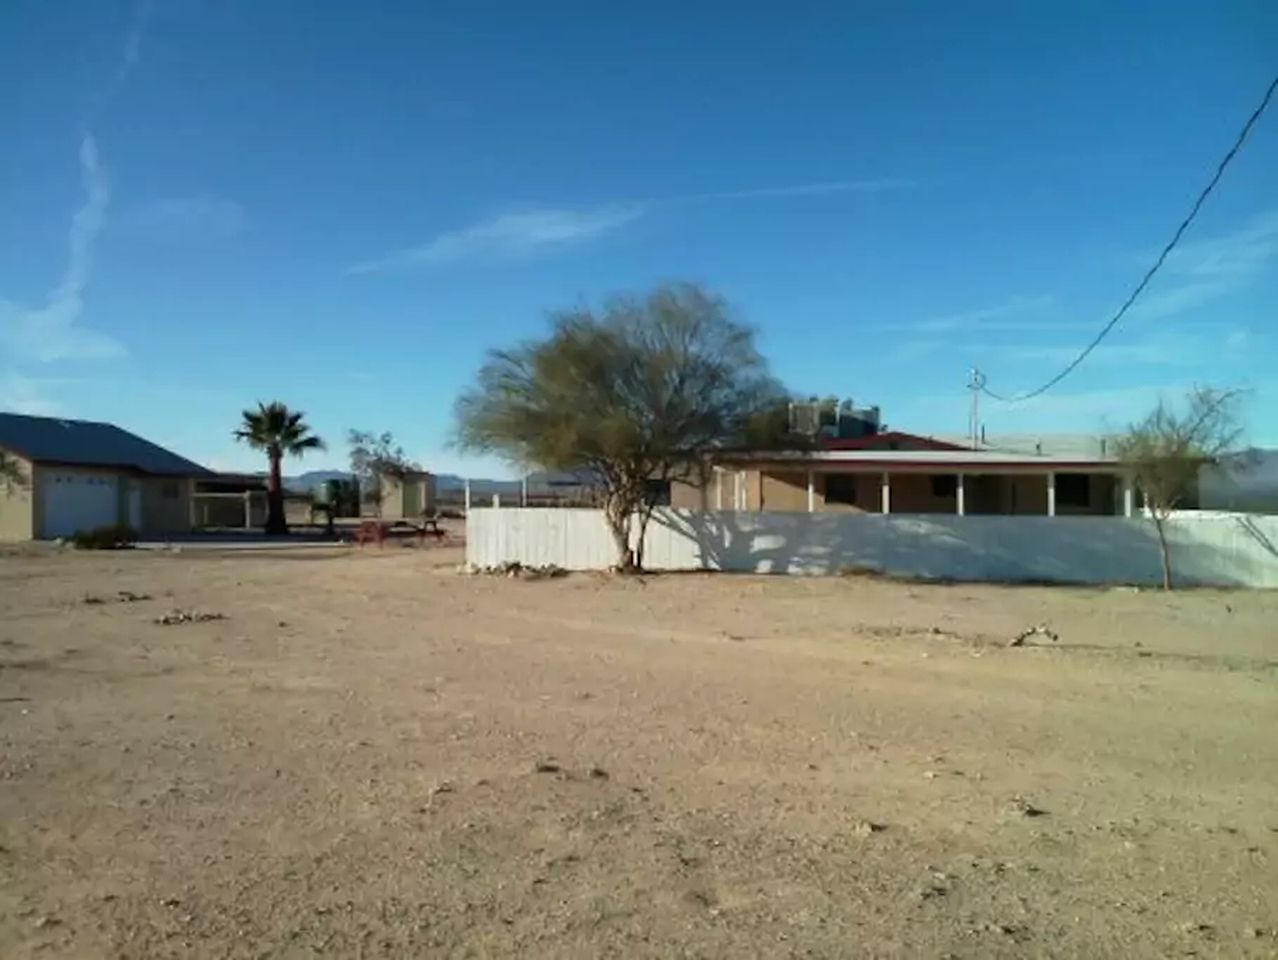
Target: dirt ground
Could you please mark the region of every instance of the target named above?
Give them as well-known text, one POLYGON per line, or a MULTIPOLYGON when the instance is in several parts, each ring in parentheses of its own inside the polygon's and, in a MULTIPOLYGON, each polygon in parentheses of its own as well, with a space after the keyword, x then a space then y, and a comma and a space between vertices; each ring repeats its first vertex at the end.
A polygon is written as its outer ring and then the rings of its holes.
POLYGON ((909 585, 869 580, 680 575, 619 581, 591 574, 539 581, 458 575, 455 550, 322 550, 273 554, 12 552, 0 557, 0 943, 4 957, 1072 957, 1278 957, 1278 594, 909 585), (1060 636, 1009 649, 1012 634, 1045 620, 1060 636), (224 614, 225 619, 160 625, 153 620, 172 609, 224 614))

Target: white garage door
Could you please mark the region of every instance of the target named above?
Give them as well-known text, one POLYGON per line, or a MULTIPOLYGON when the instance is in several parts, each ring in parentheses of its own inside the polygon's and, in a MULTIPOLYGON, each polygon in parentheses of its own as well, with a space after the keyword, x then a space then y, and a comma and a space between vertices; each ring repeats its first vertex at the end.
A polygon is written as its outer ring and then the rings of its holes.
POLYGON ((42 534, 44 538, 65 537, 80 531, 118 522, 118 506, 117 481, 115 477, 68 473, 52 473, 44 477, 42 488, 44 505, 44 523, 42 534))

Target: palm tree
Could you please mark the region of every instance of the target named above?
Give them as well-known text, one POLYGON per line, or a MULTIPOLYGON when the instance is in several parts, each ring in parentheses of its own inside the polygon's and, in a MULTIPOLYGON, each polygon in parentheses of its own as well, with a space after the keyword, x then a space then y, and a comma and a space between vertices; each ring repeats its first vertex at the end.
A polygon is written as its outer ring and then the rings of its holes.
POLYGON ((300 457, 308 450, 325 448, 323 441, 311 432, 303 420, 304 413, 290 411, 284 403, 274 401, 268 404, 258 403, 258 410, 243 410, 241 427, 235 431, 235 437, 256 449, 266 451, 269 461, 268 492, 268 510, 265 530, 266 534, 286 534, 288 529, 284 511, 281 466, 284 455, 300 457))

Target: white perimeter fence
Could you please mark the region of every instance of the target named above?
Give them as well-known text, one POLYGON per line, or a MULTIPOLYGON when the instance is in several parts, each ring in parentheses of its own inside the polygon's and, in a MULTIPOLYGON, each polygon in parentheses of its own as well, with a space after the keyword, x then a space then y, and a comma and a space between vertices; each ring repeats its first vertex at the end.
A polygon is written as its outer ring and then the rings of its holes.
MULTIPOLYGON (((644 567, 653 570, 715 570, 767 573, 828 574, 850 569, 873 570, 895 575, 943 580, 1040 581, 1100 584, 1156 584, 1162 579, 1155 525, 1146 518, 847 514, 662 510, 653 513, 644 548, 644 567)), ((466 526, 467 562, 481 568, 515 562, 532 566, 555 565, 572 570, 606 569, 616 561, 613 541, 600 510, 579 509, 496 509, 470 511, 466 526)), ((1210 586, 1278 587, 1278 517, 1246 514, 1180 515, 1166 523, 1176 583, 1210 586)))

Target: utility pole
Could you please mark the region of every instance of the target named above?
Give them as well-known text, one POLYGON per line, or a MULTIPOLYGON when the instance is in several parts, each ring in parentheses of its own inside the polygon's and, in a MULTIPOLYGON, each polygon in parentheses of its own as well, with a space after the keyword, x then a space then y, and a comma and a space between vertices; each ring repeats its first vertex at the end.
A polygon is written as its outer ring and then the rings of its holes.
POLYGON ((970 392, 969 427, 969 435, 970 445, 973 450, 980 449, 981 429, 979 415, 979 399, 981 391, 985 383, 985 376, 974 366, 970 371, 967 386, 970 392))

